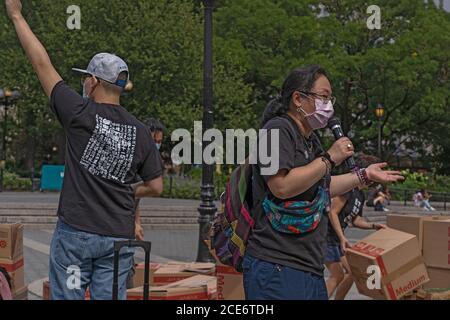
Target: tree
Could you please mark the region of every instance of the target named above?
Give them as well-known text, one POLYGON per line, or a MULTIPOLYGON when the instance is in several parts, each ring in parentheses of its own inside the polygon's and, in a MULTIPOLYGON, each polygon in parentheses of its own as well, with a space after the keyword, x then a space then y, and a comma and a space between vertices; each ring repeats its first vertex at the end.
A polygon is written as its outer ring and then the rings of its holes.
POLYGON ((383 156, 386 160, 403 144, 419 152, 424 159, 430 152, 430 144, 436 150, 444 148, 443 141, 430 134, 437 123, 448 129, 447 117, 449 89, 448 74, 450 25, 449 14, 432 6, 427 7, 422 0, 379 1, 382 18, 382 30, 369 30, 366 23, 370 15, 366 11, 372 2, 357 0, 330 0, 314 1, 274 0, 236 1, 228 0, 218 12, 218 35, 231 43, 242 52, 242 64, 247 70, 245 78, 252 86, 259 114, 272 95, 276 94, 286 73, 294 67, 312 63, 319 63, 325 67, 332 81, 334 93, 337 97, 336 112, 341 119, 345 133, 351 135, 358 149, 370 153, 376 154, 377 128, 374 124, 376 120, 374 112, 376 105, 381 103, 387 112, 382 123, 383 141, 383 156))
MULTIPOLYGON (((66 8, 74 3, 69 0, 53 1, 52 0, 24 2, 24 13, 31 27, 46 47, 55 66, 65 80, 74 88, 81 91, 80 76, 71 71, 72 67, 85 67, 95 53, 102 52, 112 52, 124 58, 130 67, 131 79, 134 83, 135 90, 123 99, 123 105, 141 120, 151 117, 160 118, 170 132, 179 127, 192 129, 194 120, 202 120, 202 98, 203 23, 202 12, 194 2, 186 0, 178 1, 162 1, 154 0, 140 1, 98 0, 84 1, 81 6, 81 30, 69 30, 66 25, 68 16, 66 8)), ((16 136, 11 144, 17 146, 9 159, 9 168, 25 171, 32 167, 32 158, 36 158, 38 168, 47 154, 52 153, 52 145, 57 144, 60 150, 64 150, 60 126, 48 108, 48 102, 41 89, 37 79, 16 38, 12 25, 7 19, 4 6, 0 5, 0 36, 4 45, 0 48, 0 61, 7 61, 0 70, 0 86, 19 87, 24 95, 16 107, 17 113, 11 130, 16 136), (25 150, 24 146, 35 144, 37 148, 25 150)), ((255 117, 251 111, 250 88, 243 80, 242 69, 234 59, 234 54, 225 54, 215 58, 215 101, 218 127, 224 130, 231 121, 234 126, 245 128, 253 125, 255 117), (241 112, 244 116, 232 117, 241 112)), ((54 159, 60 162, 64 159, 54 159)))

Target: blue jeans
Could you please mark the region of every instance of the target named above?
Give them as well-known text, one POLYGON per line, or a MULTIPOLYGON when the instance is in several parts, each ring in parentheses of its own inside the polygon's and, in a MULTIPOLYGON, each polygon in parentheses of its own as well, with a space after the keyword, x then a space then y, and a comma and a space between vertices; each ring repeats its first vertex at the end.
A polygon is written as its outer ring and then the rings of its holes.
MULTIPOLYGON (((112 300, 114 242, 121 240, 129 240, 98 235, 81 231, 70 226, 59 220, 56 227, 51 244, 50 261, 49 266, 50 296, 50 300, 84 300, 86 291, 89 286, 90 295, 92 300, 112 300)), ((119 300, 126 300, 126 278, 132 266, 132 258, 134 254, 134 248, 124 248, 120 251, 119 260, 119 300)))
POLYGON ((246 255, 243 262, 244 280, 244 289, 247 300, 328 300, 327 290, 324 278, 315 274, 268 262, 246 255))

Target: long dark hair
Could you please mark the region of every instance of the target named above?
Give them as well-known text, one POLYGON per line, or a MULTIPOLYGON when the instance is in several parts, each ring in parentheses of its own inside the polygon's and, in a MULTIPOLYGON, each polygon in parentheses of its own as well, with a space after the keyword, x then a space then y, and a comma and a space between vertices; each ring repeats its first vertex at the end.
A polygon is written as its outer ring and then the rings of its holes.
POLYGON ((279 96, 269 102, 263 114, 262 125, 263 126, 272 118, 286 114, 289 109, 293 92, 299 90, 306 91, 310 91, 314 85, 315 81, 321 76, 327 77, 325 70, 319 65, 315 64, 299 68, 294 70, 288 75, 283 84, 279 96))

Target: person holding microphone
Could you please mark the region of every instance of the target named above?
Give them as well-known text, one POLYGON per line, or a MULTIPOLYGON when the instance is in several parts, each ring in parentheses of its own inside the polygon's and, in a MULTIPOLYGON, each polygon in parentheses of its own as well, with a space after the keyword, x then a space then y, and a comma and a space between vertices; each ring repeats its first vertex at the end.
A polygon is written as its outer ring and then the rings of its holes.
POLYGON ((248 300, 308 300, 329 299, 323 273, 327 240, 328 215, 331 198, 345 193, 357 187, 363 187, 372 182, 388 183, 404 179, 397 171, 384 171, 385 163, 374 164, 365 169, 359 169, 347 174, 330 177, 331 170, 354 155, 354 146, 349 138, 344 137, 335 142, 328 151, 323 150, 320 141, 314 131, 325 128, 333 115, 335 99, 332 95, 332 86, 324 69, 316 64, 293 70, 284 81, 279 96, 268 104, 263 117, 263 129, 267 129, 267 136, 272 136, 271 131, 278 131, 279 141, 267 140, 267 152, 273 154, 271 150, 278 148, 279 160, 279 170, 273 175, 263 175, 261 171, 265 166, 261 160, 254 166, 252 183, 253 197, 252 215, 256 221, 248 241, 243 266, 245 295, 248 300))

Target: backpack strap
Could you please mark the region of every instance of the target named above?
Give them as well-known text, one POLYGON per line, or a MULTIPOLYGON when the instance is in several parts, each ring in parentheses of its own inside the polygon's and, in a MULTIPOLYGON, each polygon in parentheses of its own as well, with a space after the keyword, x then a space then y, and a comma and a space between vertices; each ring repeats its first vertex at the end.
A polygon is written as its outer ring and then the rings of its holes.
MULTIPOLYGON (((296 136, 298 132, 298 129, 294 127, 294 126, 291 119, 286 117, 290 117, 287 115, 281 117, 288 125, 290 129, 292 135, 294 139, 295 147, 297 147, 297 141, 296 136)), ((316 133, 313 131, 311 134, 311 140, 316 147, 319 151, 319 155, 320 154, 326 153, 325 152, 320 142, 320 140, 316 133)), ((324 188, 329 190, 330 185, 331 181, 331 175, 322 178, 323 180, 323 186, 324 188)), ((304 140, 305 142, 305 136, 301 135, 304 140)))
MULTIPOLYGON (((268 187, 264 181, 260 173, 260 167, 256 164, 252 164, 253 171, 252 180, 256 185, 256 191, 254 188, 252 191, 253 194, 252 209, 259 208, 262 210, 262 204, 269 191, 268 192, 268 187)), ((285 123, 287 123, 290 131, 294 140, 295 146, 297 148, 297 139, 295 139, 296 133, 295 128, 288 116, 280 116, 281 120, 282 118, 285 123)))

